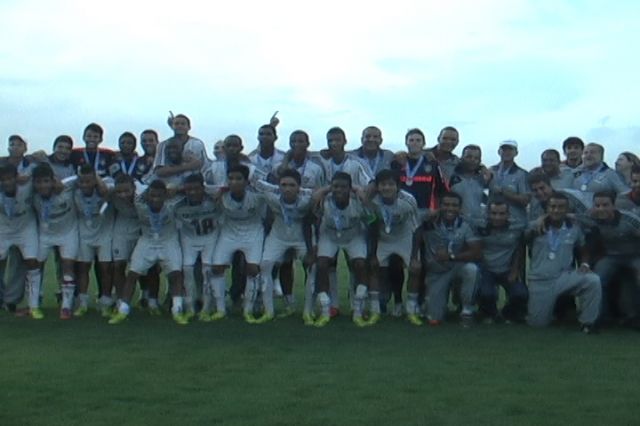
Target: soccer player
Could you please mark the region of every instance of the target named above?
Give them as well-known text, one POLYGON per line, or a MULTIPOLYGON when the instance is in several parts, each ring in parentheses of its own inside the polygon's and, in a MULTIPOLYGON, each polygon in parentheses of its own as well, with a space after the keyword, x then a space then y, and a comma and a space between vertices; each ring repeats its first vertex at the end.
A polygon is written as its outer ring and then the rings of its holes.
POLYGON ((426 270, 427 302, 429 325, 440 325, 446 315, 450 287, 455 282, 460 282, 460 294, 462 306, 461 319, 463 327, 470 327, 473 321, 473 300, 478 270, 476 263, 482 259, 482 249, 480 240, 473 232, 471 226, 461 217, 462 197, 454 191, 443 195, 440 200, 440 209, 439 216, 427 225, 423 235, 425 247, 424 261, 426 270))
POLYGON ((583 152, 585 145, 583 141, 578 137, 573 136, 565 139, 562 146, 565 159, 562 163, 562 165, 572 171, 576 171, 582 164, 582 158, 583 152))
POLYGON ((211 321, 211 277, 212 257, 218 234, 218 219, 220 212, 216 200, 205 192, 204 180, 201 174, 193 174, 186 177, 181 190, 186 195, 175 205, 175 215, 177 219, 180 237, 180 242, 182 250, 182 267, 184 279, 185 300, 185 314, 190 320, 195 314, 195 302, 198 297, 196 286, 195 267, 199 257, 204 281, 202 286, 203 300, 203 306, 199 316, 200 321, 211 321))
POLYGON ((169 121, 170 126, 174 132, 174 136, 160 143, 156 150, 156 156, 153 167, 154 173, 159 177, 165 179, 177 175, 181 175, 187 172, 191 173, 200 171, 209 162, 204 144, 200 139, 190 136, 191 124, 190 120, 185 114, 179 114, 174 117, 172 116, 169 121), (167 146, 173 141, 176 143, 184 160, 180 164, 176 164, 170 157, 167 152, 167 146))
POLYGON ((355 275, 356 287, 353 296, 353 321, 359 326, 366 326, 367 322, 363 318, 363 306, 367 296, 366 269, 367 246, 365 237, 366 233, 365 225, 371 218, 360 201, 356 198, 351 196, 352 190, 352 180, 350 175, 345 172, 336 172, 331 181, 331 194, 324 199, 320 213, 321 221, 319 233, 317 260, 317 297, 321 307, 321 314, 316 320, 314 325, 320 327, 326 325, 330 320, 330 299, 328 295, 329 287, 329 270, 339 251, 344 249, 351 265, 351 271, 355 275))
MULTIPOLYGON (((419 226, 417 206, 414 198, 405 192, 400 198, 399 179, 398 173, 390 170, 383 170, 376 175, 376 187, 377 193, 371 201, 372 207, 375 214, 375 221, 370 225, 369 242, 370 287, 369 296, 371 314, 367 324, 375 324, 380 318, 380 306, 379 293, 382 288, 389 286, 389 281, 396 281, 399 277, 390 274, 389 265, 391 256, 398 256, 402 262, 402 266, 410 269, 410 274, 408 289, 407 314, 409 321, 419 326, 422 322, 417 314, 418 290, 420 283, 419 247, 421 234, 418 232, 419 226)), ((400 289, 403 283, 399 282, 400 289)))
POLYGON ((211 320, 218 320, 226 317, 225 294, 225 282, 224 271, 230 265, 235 253, 239 251, 243 253, 246 259, 246 272, 248 276, 244 294, 244 305, 243 310, 245 320, 250 323, 256 322, 253 313, 254 303, 257 297, 260 286, 259 266, 261 261, 264 237, 263 219, 266 213, 264 197, 260 194, 248 189, 249 179, 249 168, 245 165, 237 164, 229 167, 227 174, 228 186, 228 192, 224 193, 220 200, 222 215, 221 221, 224 225, 221 229, 213 255, 213 275, 211 280, 213 293, 216 305, 216 312, 211 316, 211 320))
POLYGON ((345 146, 347 142, 346 136, 343 130, 337 126, 329 129, 326 136, 328 149, 320 152, 319 159, 324 168, 327 181, 331 181, 336 172, 342 172, 347 173, 351 178, 353 187, 364 189, 372 182, 373 178, 366 170, 361 162, 345 151, 345 146))
POLYGON ((254 165, 259 178, 273 184, 277 183, 275 171, 284 158, 285 153, 275 148, 275 143, 277 139, 277 133, 275 127, 269 124, 265 124, 259 128, 258 135, 259 147, 249 154, 249 159, 254 165))
MULTIPOLYGON (((293 251, 293 256, 301 259, 306 269, 310 268, 313 261, 315 248, 313 243, 311 226, 314 218, 310 215, 312 202, 309 190, 301 192, 301 176, 296 170, 288 169, 280 174, 278 187, 264 185, 262 180, 258 182, 257 189, 263 192, 267 205, 273 213, 274 221, 270 232, 265 241, 260 267, 262 283, 262 301, 264 308, 264 314, 254 322, 259 323, 267 322, 274 318, 274 305, 273 301, 274 281, 271 272, 274 266, 279 263, 285 262, 287 254, 293 251)), ((307 291, 303 316, 304 324, 309 324, 313 322, 311 310, 313 294, 313 279, 315 279, 315 270, 308 270, 308 277, 311 281, 306 283, 305 287, 307 291)))
POLYGON ((109 168, 113 162, 115 153, 109 149, 100 148, 99 146, 103 141, 104 130, 101 126, 95 123, 91 123, 85 127, 83 134, 83 140, 85 144, 84 148, 73 149, 70 158, 71 162, 77 169, 84 164, 89 164, 95 170, 99 177, 106 177, 109 173, 109 168))
POLYGON ((482 261, 480 265, 480 283, 478 291, 478 302, 480 311, 488 322, 493 322, 502 320, 524 322, 526 316, 528 292, 521 273, 524 256, 524 228, 520 226, 509 223, 509 207, 504 200, 497 198, 489 201, 488 212, 488 222, 486 226, 478 229, 478 234, 482 242, 482 261), (498 312, 496 305, 498 298, 498 284, 506 290, 507 302, 502 311, 498 312))
POLYGON ((308 150, 310 143, 308 134, 302 130, 297 130, 292 132, 289 138, 289 143, 290 149, 286 154, 281 164, 278 168, 278 175, 281 175, 285 170, 290 169, 296 170, 301 175, 301 184, 302 188, 316 189, 325 185, 326 181, 323 168, 316 160, 312 158, 308 150))
POLYGON ((546 149, 541 155, 541 170, 549 176, 552 187, 557 190, 562 189, 571 188, 573 181, 573 171, 568 168, 561 168, 560 155, 558 151, 554 149, 546 149))
POLYGON ((194 173, 189 166, 190 160, 185 159, 179 140, 168 140, 164 147, 165 157, 165 166, 155 168, 152 174, 145 179, 148 182, 158 179, 163 181, 169 189, 175 190, 180 187, 186 177, 194 173), (171 170, 171 173, 166 173, 162 171, 167 168, 171 170))
POLYGON ((170 291, 172 298, 172 317, 177 324, 184 325, 188 324, 188 319, 183 313, 183 303, 182 290, 183 286, 182 271, 182 257, 174 210, 174 203, 169 198, 169 192, 165 183, 160 180, 154 180, 142 196, 136 199, 136 209, 140 223, 142 234, 138 240, 131 256, 131 260, 118 310, 109 320, 109 324, 118 324, 127 319, 130 312, 130 304, 136 282, 140 276, 146 274, 149 269, 158 262, 167 276, 170 291))
POLYGON ((630 183, 631 191, 616 198, 616 207, 621 210, 627 210, 639 216, 640 216, 640 166, 634 166, 631 171, 630 176, 630 183))
POLYGON ((623 177, 623 181, 629 186, 631 182, 631 171, 634 166, 640 166, 640 160, 637 155, 627 151, 620 153, 615 163, 615 170, 623 177))
POLYGON ((518 149, 517 142, 513 140, 506 140, 501 143, 498 152, 500 156, 500 163, 490 168, 493 174, 493 178, 490 182, 490 198, 500 194, 509 204, 510 218, 513 223, 524 227, 527 223, 527 209, 531 196, 527 181, 528 173, 517 165, 514 160, 518 153, 518 149))
POLYGON ((583 214, 587 211, 589 203, 584 199, 584 192, 568 189, 554 191, 549 177, 543 171, 537 171, 529 174, 527 180, 532 192, 533 196, 532 200, 529 206, 529 210, 528 215, 529 221, 535 220, 544 215, 545 215, 548 201, 554 192, 559 192, 565 195, 568 199, 570 204, 569 209, 569 213, 583 214))
POLYGON ((601 278, 603 306, 601 312, 601 316, 604 321, 609 320, 610 306, 615 303, 610 297, 613 293, 611 288, 614 277, 624 270, 628 271, 633 279, 632 293, 638 284, 640 276, 640 253, 637 248, 640 243, 640 218, 630 212, 626 212, 616 209, 615 204, 616 195, 612 192, 595 192, 593 199, 593 208, 591 212, 591 218, 596 221, 591 230, 594 237, 604 250, 604 256, 595 263, 594 272, 601 278))
MULTIPOLYGON (((11 164, 0 165, 0 196, 2 207, 0 211, 0 270, 4 272, 8 254, 10 248, 15 247, 20 251, 26 270, 26 281, 28 292, 29 315, 34 319, 40 319, 44 317, 39 305, 41 278, 40 266, 37 260, 38 242, 37 222, 32 207, 32 187, 30 181, 18 185, 18 172, 16 167, 11 164)), ((19 287, 18 291, 23 292, 19 287)))
POLYGON ((107 202, 109 189, 103 180, 97 176, 96 172, 90 164, 83 164, 78 171, 78 177, 75 185, 74 200, 78 221, 78 235, 81 242, 76 259, 76 280, 78 291, 78 306, 73 315, 79 317, 83 316, 88 312, 89 298, 88 292, 89 282, 89 274, 92 263, 96 257, 101 281, 101 292, 100 303, 103 316, 109 316, 111 312, 112 266, 112 235, 114 215, 113 210, 107 202))
POLYGON ((53 170, 56 178, 61 180, 76 174, 76 169, 72 163, 70 158, 73 147, 73 141, 71 137, 66 135, 60 135, 54 140, 53 147, 53 153, 47 157, 47 161, 53 170))
POLYGON ((158 133, 152 129, 147 129, 142 132, 140 136, 140 141, 143 152, 143 156, 139 157, 137 163, 137 168, 141 170, 135 174, 143 177, 138 180, 142 181, 147 176, 151 174, 157 150, 158 142, 158 133))
POLYGON ((121 174, 132 175, 136 180, 141 181, 149 169, 148 165, 138 157, 136 150, 137 140, 134 134, 130 132, 125 132, 118 138, 118 143, 120 151, 115 154, 114 161, 110 168, 110 174, 114 178, 121 174))
POLYGON ((576 172, 572 188, 586 193, 588 201, 592 201, 590 198, 594 192, 611 191, 620 194, 628 191, 629 187, 625 184, 620 175, 610 168, 603 162, 604 152, 604 147, 598 144, 590 143, 585 146, 582 158, 583 164, 576 172))
POLYGON ((369 126, 362 131, 361 140, 361 146, 350 153, 360 159, 370 176, 376 176, 378 172, 385 169, 389 169, 391 162, 394 158, 394 154, 390 150, 381 149, 381 145, 383 141, 381 130, 375 126, 369 126))
POLYGON ((459 143, 459 133, 457 129, 451 126, 447 126, 441 130, 437 139, 438 143, 434 148, 426 150, 426 152, 432 155, 437 162, 440 169, 440 172, 446 185, 449 185, 449 180, 460 160, 453 152, 459 143))
POLYGON ((558 297, 565 293, 570 293, 579 299, 581 310, 579 317, 583 333, 591 333, 599 314, 601 301, 601 286, 599 277, 591 271, 589 254, 585 247, 585 238, 583 232, 578 224, 568 219, 569 201, 565 195, 560 193, 553 193, 548 201, 546 215, 531 224, 525 235, 530 247, 531 258, 529 264, 528 282, 529 286, 528 314, 527 323, 533 326, 547 326, 552 322, 554 306, 558 297), (580 254, 580 267, 575 269, 574 253, 577 249, 580 254))
POLYGON ((52 168, 47 164, 40 164, 34 168, 32 175, 34 191, 33 206, 38 216, 38 261, 43 265, 51 249, 57 247, 60 253, 63 278, 60 318, 66 320, 71 318, 74 294, 76 289, 74 268, 79 246, 77 218, 73 200, 75 176, 70 177, 61 182, 56 180, 52 168))
POLYGON ((214 161, 219 161, 224 159, 224 142, 223 140, 219 140, 215 142, 213 149, 214 161))
POLYGON ((236 165, 241 164, 245 165, 249 167, 250 173, 249 180, 255 180, 254 175, 255 167, 247 156, 242 153, 243 147, 242 139, 238 135, 232 134, 224 138, 224 150, 225 154, 222 159, 211 162, 205 169, 203 173, 206 185, 219 186, 227 186, 227 173, 229 168, 236 165))
POLYGON ((486 196, 485 191, 492 176, 488 169, 481 164, 481 148, 476 145, 468 145, 463 148, 461 160, 450 179, 450 186, 451 190, 461 195, 463 200, 461 214, 464 219, 474 227, 480 226, 485 222, 486 212, 481 206, 486 204, 486 196))

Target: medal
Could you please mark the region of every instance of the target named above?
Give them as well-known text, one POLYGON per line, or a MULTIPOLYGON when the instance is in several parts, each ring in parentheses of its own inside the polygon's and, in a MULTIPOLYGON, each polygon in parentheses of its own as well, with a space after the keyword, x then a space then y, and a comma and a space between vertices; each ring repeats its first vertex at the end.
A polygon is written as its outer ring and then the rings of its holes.
POLYGON ((548 255, 549 260, 553 260, 557 257, 556 256, 555 252, 550 252, 548 255))
POLYGON ((391 230, 391 226, 390 225, 386 225, 385 228, 385 233, 390 234, 391 230))
POLYGON ((407 178, 405 184, 408 186, 412 186, 413 182, 413 179, 409 178, 407 178))
POLYGON ((386 234, 390 234, 391 230, 392 220, 392 215, 391 211, 383 202, 382 209, 382 216, 384 224, 384 229, 386 234))
POLYGON ((411 186, 413 183, 413 179, 416 174, 423 163, 425 157, 421 156, 414 167, 412 169, 409 159, 407 160, 406 169, 406 182, 405 182, 407 186, 411 186))
POLYGON ((580 189, 581 191, 585 191, 587 190, 587 186, 588 185, 585 184, 581 185, 580 189))
POLYGON ((562 232, 567 227, 564 223, 559 230, 555 230, 553 227, 549 227, 549 229, 547 232, 547 243, 549 251, 548 256, 548 260, 553 260, 556 258, 557 254, 556 254, 560 246, 561 241, 560 240, 562 232))
POLYGON ((337 238, 341 238, 342 237, 342 233, 339 231, 337 231, 336 234, 337 238))
POLYGON ((41 222, 41 229, 45 231, 47 231, 49 228, 49 224, 46 222, 41 222))
POLYGON ((159 234, 155 232, 152 235, 152 236, 154 240, 158 240, 159 238, 159 234))

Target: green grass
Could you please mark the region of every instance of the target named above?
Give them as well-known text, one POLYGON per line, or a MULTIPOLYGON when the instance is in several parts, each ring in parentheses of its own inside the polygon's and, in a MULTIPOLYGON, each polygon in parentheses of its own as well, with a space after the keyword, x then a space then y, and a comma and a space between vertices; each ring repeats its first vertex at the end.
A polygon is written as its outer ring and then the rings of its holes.
POLYGON ((184 328, 173 323, 169 316, 154 318, 136 310, 129 321, 119 326, 109 326, 95 311, 80 320, 60 321, 52 305, 46 308, 46 319, 40 322, 0 313, 0 425, 102 425, 135 424, 154 425, 207 424, 330 425, 355 424, 379 425, 546 424, 638 424, 640 369, 636 368, 640 345, 640 334, 620 329, 607 330, 599 335, 585 336, 577 331, 577 325, 557 326, 542 330, 513 325, 479 326, 466 330, 453 323, 437 327, 414 327, 399 319, 385 318, 378 326, 358 330, 344 315, 322 329, 306 328, 297 316, 262 325, 247 325, 236 315, 220 323, 194 323, 184 328))

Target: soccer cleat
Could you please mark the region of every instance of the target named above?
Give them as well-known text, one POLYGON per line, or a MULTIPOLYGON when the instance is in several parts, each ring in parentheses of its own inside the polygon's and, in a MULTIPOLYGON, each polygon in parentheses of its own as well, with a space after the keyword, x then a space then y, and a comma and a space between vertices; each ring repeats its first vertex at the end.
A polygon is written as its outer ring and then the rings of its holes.
POLYGON ((188 321, 192 320, 195 316, 195 312, 193 311, 188 311, 183 314, 183 315, 188 321))
POLYGON ((370 326, 374 325, 379 322, 381 318, 381 314, 379 313, 371 313, 368 320, 367 321, 367 325, 370 326))
POLYGON ((108 324, 113 325, 119 324, 123 322, 128 318, 128 314, 123 313, 121 312, 117 312, 112 316, 108 322, 108 324))
POLYGON ((86 306, 80 306, 74 311, 73 316, 77 317, 81 317, 85 315, 88 311, 88 307, 86 306))
POLYGON ((334 318, 340 315, 340 311, 339 308, 334 307, 330 307, 329 312, 330 318, 334 318))
POLYGON ((308 313, 304 313, 302 317, 304 325, 309 326, 315 325, 314 324, 314 319, 312 315, 308 313))
POLYGON ((256 324, 256 319, 252 314, 248 313, 247 313, 243 315, 244 320, 249 324, 256 324))
POLYGON ((216 321, 221 320, 226 318, 226 312, 222 311, 218 311, 214 313, 210 317, 212 321, 216 321))
POLYGON ((279 314, 278 313, 278 318, 285 318, 290 316, 294 314, 295 312, 295 311, 292 307, 288 306, 284 309, 284 311, 279 314))
POLYGON ((114 311, 112 307, 110 306, 103 306, 101 309, 101 316, 104 318, 109 318, 113 316, 114 315, 114 311))
POLYGON ((440 326, 442 323, 442 321, 440 320, 433 319, 429 319, 428 322, 429 325, 432 326, 440 326))
POLYGON ((407 317, 407 319, 412 325, 419 326, 423 325, 423 322, 419 315, 415 314, 408 314, 407 317))
POLYGON ((29 313, 30 313, 31 318, 36 320, 40 320, 44 318, 44 314, 42 310, 39 308, 31 308, 29 313))
POLYGON ((180 313, 175 313, 177 314, 173 314, 172 317, 174 321, 175 322, 180 325, 186 325, 190 322, 189 321, 188 317, 184 314, 180 313))
POLYGON ((463 328, 468 328, 472 327, 474 322, 474 318, 473 315, 469 314, 461 314, 460 317, 460 322, 463 328))
POLYGON ((263 315, 253 321, 255 321, 254 324, 262 324, 273 320, 274 318, 274 316, 270 314, 264 313, 263 315))
POLYGON ((70 309, 68 308, 62 308, 60 311, 60 319, 64 320, 68 320, 72 318, 72 313, 70 309))
POLYGON ((312 324, 316 327, 323 327, 329 323, 331 319, 331 317, 329 316, 323 315, 316 319, 316 321, 312 324))
POLYGON ((364 318, 360 316, 358 316, 353 318, 353 323, 358 327, 366 327, 368 324, 366 320, 364 320, 364 318))
POLYGON ((212 321, 211 314, 205 311, 201 311, 198 315, 198 320, 202 322, 210 322, 212 321))

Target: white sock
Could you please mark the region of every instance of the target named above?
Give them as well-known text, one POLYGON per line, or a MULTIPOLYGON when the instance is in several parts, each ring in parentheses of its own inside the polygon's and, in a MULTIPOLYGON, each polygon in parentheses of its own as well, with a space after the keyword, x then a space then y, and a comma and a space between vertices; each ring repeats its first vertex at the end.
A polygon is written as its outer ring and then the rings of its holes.
POLYGON ((356 318, 362 317, 363 309, 364 302, 367 296, 367 287, 362 284, 358 284, 353 298, 353 317, 356 318))
POLYGON ((259 289, 259 285, 258 276, 252 277, 248 276, 244 294, 244 311, 243 309, 245 315, 252 314, 254 309, 255 302, 258 294, 259 289))
POLYGON ((222 275, 213 275, 211 279, 211 283, 217 311, 218 312, 226 313, 226 302, 225 298, 226 294, 226 284, 225 277, 222 273, 222 275))
POLYGON ((177 315, 182 313, 183 311, 183 297, 181 296, 173 296, 172 299, 172 308, 171 310, 173 315, 177 315))
POLYGON ((474 310, 472 306, 466 305, 464 305, 461 311, 461 315, 472 315, 474 314, 474 310))
POLYGON ((329 270, 329 279, 330 291, 329 289, 331 303, 331 307, 338 309, 339 307, 339 299, 338 284, 337 271, 334 267, 329 270))
POLYGON ((112 297, 104 295, 99 298, 99 303, 102 307, 106 308, 110 307, 113 303, 113 301, 112 297))
POLYGON ((27 285, 29 293, 29 307, 32 309, 38 308, 40 303, 41 272, 39 268, 38 269, 28 270, 26 273, 26 277, 27 285))
POLYGON ((123 301, 120 301, 120 303, 118 307, 118 312, 122 314, 129 315, 130 311, 130 307, 129 304, 123 301))
POLYGON ((311 315, 313 311, 314 298, 315 286, 315 266, 312 266, 310 270, 307 273, 307 277, 305 285, 305 292, 304 303, 303 314, 307 315, 311 315))
POLYGON ((195 285, 194 266, 183 266, 184 284, 185 293, 184 302, 187 311, 191 312, 195 311, 194 302, 195 289, 195 285))
POLYGON ((379 292, 377 291, 370 291, 369 293, 370 309, 371 313, 374 314, 380 314, 380 309, 379 292))
POLYGON ((272 279, 270 274, 261 274, 262 286, 262 301, 264 308, 264 313, 267 315, 274 316, 274 289, 273 287, 274 283, 272 279))
POLYGON ((320 305, 321 312, 321 316, 325 316, 327 317, 331 314, 329 313, 330 305, 330 299, 329 295, 325 292, 320 292, 317 296, 318 301, 320 305))
POLYGON ((141 295, 141 299, 149 299, 149 290, 145 289, 146 290, 142 290, 141 295))
POLYGON ((414 315, 418 314, 418 293, 414 293, 408 292, 407 295, 406 307, 406 311, 408 315, 414 315))
POLYGON ((78 295, 80 307, 88 308, 89 302, 89 295, 86 293, 82 293, 78 295))
POLYGON ((154 309, 159 307, 158 300, 159 299, 153 298, 149 298, 148 301, 148 307, 150 308, 154 308, 154 309))
POLYGON ((67 275, 63 276, 62 293, 62 302, 61 307, 64 309, 71 309, 73 305, 74 294, 75 290, 75 283, 73 277, 67 275))

